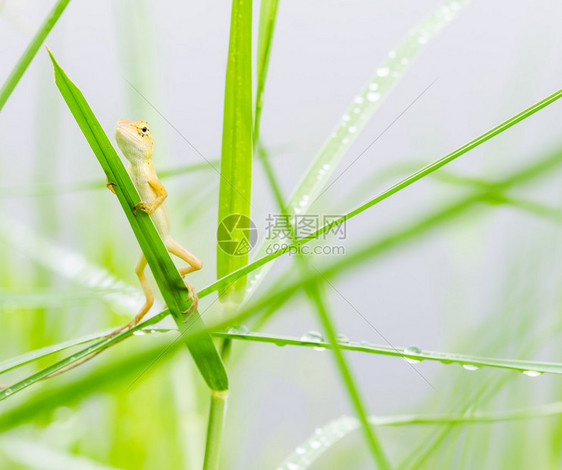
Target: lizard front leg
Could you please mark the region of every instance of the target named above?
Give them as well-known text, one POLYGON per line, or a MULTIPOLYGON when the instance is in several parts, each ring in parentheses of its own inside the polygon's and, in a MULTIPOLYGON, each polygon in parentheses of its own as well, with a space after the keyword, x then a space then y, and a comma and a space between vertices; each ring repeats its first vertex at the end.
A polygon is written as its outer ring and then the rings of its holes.
POLYGON ((112 182, 111 183, 109 179, 106 175, 106 187, 111 190, 116 195, 114 187, 116 184, 112 182))
POLYGON ((148 181, 148 183, 152 189, 156 192, 157 196, 153 202, 149 204, 143 201, 139 202, 134 206, 133 211, 136 215, 136 210, 140 210, 148 214, 153 214, 156 209, 163 203, 166 198, 168 194, 165 188, 160 181, 156 178, 148 181))

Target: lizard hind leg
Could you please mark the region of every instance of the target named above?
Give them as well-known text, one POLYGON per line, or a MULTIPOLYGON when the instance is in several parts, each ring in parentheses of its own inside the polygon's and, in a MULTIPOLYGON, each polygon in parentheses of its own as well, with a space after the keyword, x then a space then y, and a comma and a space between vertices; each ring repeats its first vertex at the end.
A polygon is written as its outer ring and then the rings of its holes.
MULTIPOLYGON (((186 274, 202 269, 202 262, 180 244, 170 237, 167 237, 164 243, 169 252, 174 255, 185 261, 189 265, 177 269, 183 278, 186 274)), ((193 301, 188 310, 184 312, 187 316, 186 321, 190 318, 192 313, 196 311, 198 306, 198 298, 195 290, 191 284, 184 279, 185 284, 193 301)))
POLYGON ((128 323, 110 333, 107 337, 111 337, 128 328, 132 328, 138 324, 150 309, 154 302, 153 294, 149 283, 144 272, 147 262, 144 254, 141 254, 136 266, 135 271, 140 282, 145 296, 145 303, 135 317, 128 323))

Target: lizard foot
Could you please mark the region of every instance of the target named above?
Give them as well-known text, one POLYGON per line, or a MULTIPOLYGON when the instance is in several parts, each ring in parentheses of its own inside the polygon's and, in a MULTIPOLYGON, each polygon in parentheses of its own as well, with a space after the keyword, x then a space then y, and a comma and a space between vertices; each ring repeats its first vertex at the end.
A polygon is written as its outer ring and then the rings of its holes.
POLYGON ((182 321, 186 322, 190 319, 193 314, 197 311, 198 303, 198 297, 196 292, 191 284, 184 280, 184 281, 189 293, 188 300, 191 298, 192 299, 192 303, 191 304, 187 310, 183 312, 183 314, 188 316, 182 321))
POLYGON ((139 210, 148 214, 152 214, 154 211, 151 207, 151 205, 143 201, 138 202, 133 208, 133 212, 136 216, 137 211, 139 210))

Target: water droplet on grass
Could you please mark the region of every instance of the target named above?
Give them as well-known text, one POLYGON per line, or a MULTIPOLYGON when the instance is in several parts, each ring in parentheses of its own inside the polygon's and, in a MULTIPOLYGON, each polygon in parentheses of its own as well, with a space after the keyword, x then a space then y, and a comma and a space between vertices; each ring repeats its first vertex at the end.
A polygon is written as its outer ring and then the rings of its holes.
POLYGON ((475 371, 479 369, 479 367, 475 365, 469 364, 463 364, 462 366, 465 370, 470 371, 475 371))
POLYGON ((339 343, 349 343, 349 341, 348 337, 342 334, 338 334, 336 338, 339 343))
POLYGON ((250 331, 248 327, 244 325, 240 325, 232 327, 228 330, 228 334, 245 335, 249 333, 250 333, 250 331))
MULTIPOLYGON (((300 340, 304 342, 323 342, 324 340, 323 336, 318 332, 314 331, 311 331, 301 336, 300 340)), ((315 350, 322 351, 326 349, 323 347, 314 347, 315 350)))
POLYGON ((375 102, 379 100, 380 98, 380 93, 373 92, 369 92, 367 95, 367 97, 368 101, 373 102, 375 102))
POLYGON ((525 370, 527 371, 523 371, 523 374, 529 377, 537 377, 541 375, 542 373, 542 372, 531 370, 525 370))
POLYGON ((377 75, 381 77, 385 77, 388 76, 390 71, 388 67, 382 67, 378 69, 376 73, 377 73, 377 75))
MULTIPOLYGON (((419 347, 415 346, 410 346, 404 350, 404 355, 412 355, 416 356, 421 354, 421 350, 419 347)), ((405 361, 411 364, 415 364, 421 362, 422 359, 415 359, 408 357, 404 357, 405 361)))

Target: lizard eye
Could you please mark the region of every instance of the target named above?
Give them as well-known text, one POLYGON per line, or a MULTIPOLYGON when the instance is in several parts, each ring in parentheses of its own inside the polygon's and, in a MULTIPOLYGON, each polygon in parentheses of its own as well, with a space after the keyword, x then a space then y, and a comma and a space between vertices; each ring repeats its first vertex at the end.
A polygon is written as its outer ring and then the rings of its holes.
POLYGON ((146 126, 142 128, 142 130, 145 134, 146 133, 148 129, 146 126))

